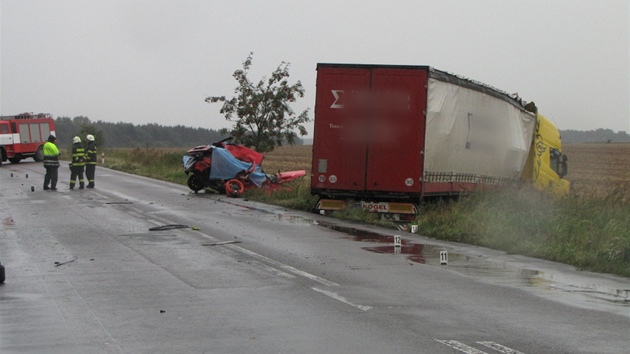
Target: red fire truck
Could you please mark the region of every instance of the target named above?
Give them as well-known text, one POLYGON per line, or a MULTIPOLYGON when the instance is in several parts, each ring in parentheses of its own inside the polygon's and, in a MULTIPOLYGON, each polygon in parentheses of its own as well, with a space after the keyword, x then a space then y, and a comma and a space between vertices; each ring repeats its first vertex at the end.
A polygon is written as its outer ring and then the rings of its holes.
POLYGON ((34 114, 32 113, 23 113, 12 116, 0 116, 0 166, 4 161, 8 160, 12 163, 18 163, 23 159, 32 157, 36 162, 43 161, 43 145, 50 134, 55 134, 55 124, 51 114, 45 113, 34 114))

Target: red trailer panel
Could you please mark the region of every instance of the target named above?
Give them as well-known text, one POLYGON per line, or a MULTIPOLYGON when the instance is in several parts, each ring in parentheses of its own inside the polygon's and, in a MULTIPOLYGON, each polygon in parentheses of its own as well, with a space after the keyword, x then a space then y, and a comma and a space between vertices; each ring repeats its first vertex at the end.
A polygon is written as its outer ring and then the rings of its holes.
POLYGON ((427 67, 404 67, 399 68, 355 65, 334 65, 318 64, 313 157, 311 188, 316 194, 334 196, 371 196, 385 194, 420 195, 422 191, 423 160, 422 151, 424 147, 425 129, 427 67))
POLYGON ((423 156, 421 152, 424 147, 427 70, 393 69, 377 69, 372 70, 372 82, 371 89, 374 96, 375 106, 372 110, 370 136, 367 155, 367 170, 366 191, 374 191, 396 193, 421 193, 421 181, 423 166, 423 156))
POLYGON ((369 92, 370 82, 370 70, 360 68, 332 68, 324 67, 318 68, 317 91, 315 109, 316 121, 314 132, 312 188, 323 189, 331 189, 347 191, 363 191, 365 187, 367 138, 365 134, 364 108, 361 101, 365 93, 369 92))

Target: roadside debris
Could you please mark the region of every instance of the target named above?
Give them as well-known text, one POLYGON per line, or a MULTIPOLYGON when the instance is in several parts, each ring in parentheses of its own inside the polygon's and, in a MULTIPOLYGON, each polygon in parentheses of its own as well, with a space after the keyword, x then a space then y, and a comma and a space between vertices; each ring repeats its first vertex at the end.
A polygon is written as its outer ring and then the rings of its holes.
POLYGON ((202 243, 202 246, 213 246, 220 245, 231 244, 240 243, 243 241, 219 241, 221 242, 207 243, 202 243))
POLYGON ((56 262, 54 263, 56 267, 63 265, 71 263, 77 260, 79 258, 75 256, 74 258, 68 261, 62 262, 56 262))
POLYGON ((190 226, 189 225, 181 224, 168 224, 170 225, 165 225, 149 228, 149 231, 162 231, 176 229, 186 228, 190 228, 190 226))

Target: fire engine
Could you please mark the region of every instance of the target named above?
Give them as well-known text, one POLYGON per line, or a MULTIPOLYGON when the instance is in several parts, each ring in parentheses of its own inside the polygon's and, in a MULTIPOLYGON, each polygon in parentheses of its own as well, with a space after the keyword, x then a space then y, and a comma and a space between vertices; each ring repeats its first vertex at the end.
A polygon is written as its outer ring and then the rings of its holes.
POLYGON ((18 163, 23 159, 32 157, 36 162, 43 161, 43 146, 50 134, 55 134, 55 124, 51 114, 45 113, 34 114, 32 113, 24 113, 12 116, 0 116, 0 165, 7 160, 13 163, 18 163))

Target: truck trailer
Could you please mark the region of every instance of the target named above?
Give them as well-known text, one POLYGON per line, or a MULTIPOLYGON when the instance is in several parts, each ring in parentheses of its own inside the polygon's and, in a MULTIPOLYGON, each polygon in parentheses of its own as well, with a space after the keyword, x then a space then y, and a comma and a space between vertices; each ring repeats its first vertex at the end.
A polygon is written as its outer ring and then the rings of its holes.
POLYGON ((563 179, 567 169, 567 158, 562 152, 559 131, 549 120, 539 114, 534 104, 487 85, 426 66, 365 65, 361 64, 321 64, 317 64, 317 77, 312 164, 311 193, 320 197, 317 210, 337 210, 343 208, 347 200, 360 201, 363 207, 372 211, 408 214, 415 214, 415 204, 426 198, 434 197, 457 196, 475 189, 507 185, 523 179, 540 189, 547 189, 558 195, 568 194, 569 182, 563 179))
POLYGON ((13 163, 19 163, 22 159, 31 158, 38 162, 43 161, 43 146, 50 134, 55 134, 55 124, 51 114, 45 113, 34 114, 32 113, 23 113, 18 115, 8 116, 0 116, 0 165, 7 160, 13 163))

